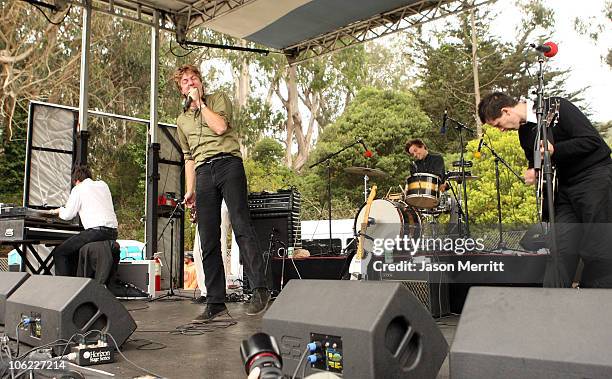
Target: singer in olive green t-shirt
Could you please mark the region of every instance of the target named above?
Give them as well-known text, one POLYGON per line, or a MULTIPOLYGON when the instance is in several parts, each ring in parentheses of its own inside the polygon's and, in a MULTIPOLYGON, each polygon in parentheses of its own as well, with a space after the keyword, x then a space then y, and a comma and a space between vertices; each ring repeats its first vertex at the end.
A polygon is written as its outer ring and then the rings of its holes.
POLYGON ((224 118, 228 126, 227 130, 224 134, 220 135, 215 134, 208 126, 203 118, 199 109, 190 109, 179 115, 177 119, 178 137, 182 151, 185 160, 194 160, 196 168, 202 164, 206 159, 222 153, 228 153, 241 158, 240 147, 236 130, 232 126, 232 106, 231 101, 227 95, 221 92, 217 92, 212 94, 204 96, 204 104, 211 110, 224 118))

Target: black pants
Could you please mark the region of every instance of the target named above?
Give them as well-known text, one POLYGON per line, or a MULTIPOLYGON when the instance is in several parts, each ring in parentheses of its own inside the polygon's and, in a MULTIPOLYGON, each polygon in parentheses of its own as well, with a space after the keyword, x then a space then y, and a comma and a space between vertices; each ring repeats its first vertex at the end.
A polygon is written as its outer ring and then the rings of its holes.
MULTIPOLYGON (((582 259, 584 266, 580 283, 581 287, 612 288, 612 165, 593 167, 586 171, 570 183, 561 184, 555 200, 555 208, 557 243, 559 254, 560 277, 565 287, 570 286, 580 259, 582 259)), ((552 259, 549 260, 544 281, 544 286, 552 286, 552 273, 553 268, 552 259)))
POLYGON ((205 282, 207 293, 207 303, 223 303, 225 299, 225 275, 220 245, 221 205, 223 198, 226 203, 232 223, 233 230, 240 252, 246 274, 253 289, 265 287, 263 257, 251 219, 248 205, 247 182, 242 160, 236 157, 228 157, 198 166, 196 173, 196 209, 198 216, 198 228, 200 236, 205 282))
POLYGON ((71 237, 55 248, 52 252, 55 265, 55 274, 59 276, 76 276, 78 263, 79 251, 85 244, 92 242, 117 239, 117 229, 104 228, 102 229, 87 229, 72 237, 71 237))

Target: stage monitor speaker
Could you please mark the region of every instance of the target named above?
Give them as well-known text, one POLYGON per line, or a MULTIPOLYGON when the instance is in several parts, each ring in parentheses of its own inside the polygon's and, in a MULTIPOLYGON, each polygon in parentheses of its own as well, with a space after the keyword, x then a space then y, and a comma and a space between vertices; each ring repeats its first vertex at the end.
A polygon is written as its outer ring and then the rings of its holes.
POLYGON ((612 368, 612 291, 608 289, 567 289, 488 287, 472 287, 469 291, 450 351, 450 375, 451 379, 506 378, 536 379, 553 378, 612 378, 612 368))
POLYGON ((30 275, 24 272, 0 272, 0 325, 4 325, 6 305, 7 298, 21 285, 30 275))
POLYGON ((427 309, 401 283, 386 282, 336 281, 316 280, 291 280, 263 317, 262 330, 275 337, 281 350, 284 373, 291 376, 308 344, 312 342, 317 349, 307 354, 317 358, 316 362, 302 361, 306 366, 305 375, 326 371, 339 374, 346 378, 435 378, 448 352, 448 345, 427 309))
MULTIPOLYGON (((6 307, 6 333, 12 338, 16 338, 16 327, 19 334, 19 341, 32 346, 40 346, 61 339, 69 340, 75 333, 84 334, 93 330, 98 330, 104 333, 112 335, 119 346, 135 331, 136 325, 132 317, 122 304, 103 286, 91 279, 85 278, 38 275, 31 277, 9 297, 6 307), (22 321, 25 317, 34 321, 25 327, 22 321)), ((99 334, 93 332, 90 337, 94 340, 98 340, 99 334)), ((108 343, 112 345, 112 341, 109 337, 108 343)))

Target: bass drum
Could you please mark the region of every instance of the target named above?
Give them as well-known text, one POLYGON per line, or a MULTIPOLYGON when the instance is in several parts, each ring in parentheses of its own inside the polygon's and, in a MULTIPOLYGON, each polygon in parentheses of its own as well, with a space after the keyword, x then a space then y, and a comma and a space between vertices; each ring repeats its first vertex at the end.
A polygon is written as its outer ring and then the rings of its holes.
MULTIPOLYGON (((364 250, 369 253, 373 251, 374 245, 374 240, 394 240, 398 237, 403 240, 404 236, 416 239, 420 237, 422 232, 420 215, 416 210, 402 201, 394 201, 382 199, 377 199, 372 202, 369 215, 370 224, 365 231, 365 235, 363 246, 364 250)), ((365 203, 357 214, 354 224, 354 231, 357 236, 361 230, 366 209, 365 203)), ((380 248, 383 241, 376 246, 380 248)))

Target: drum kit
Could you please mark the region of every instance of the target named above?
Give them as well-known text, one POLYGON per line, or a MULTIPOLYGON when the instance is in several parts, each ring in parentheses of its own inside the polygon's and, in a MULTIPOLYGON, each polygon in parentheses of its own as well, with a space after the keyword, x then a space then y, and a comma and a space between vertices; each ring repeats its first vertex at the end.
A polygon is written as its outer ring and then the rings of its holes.
MULTIPOLYGON (((452 205, 462 202, 460 190, 456 192, 458 198, 455 198, 455 191, 443 191, 443 180, 437 175, 426 173, 414 173, 408 177, 403 185, 398 186, 400 192, 394 192, 392 187, 382 198, 374 199, 369 209, 367 237, 363 245, 365 251, 372 251, 374 239, 402 239, 406 236, 415 239, 423 236, 426 224, 437 224, 439 216, 456 212, 458 207, 452 205)), ((364 176, 364 196, 367 200, 368 190, 368 181, 370 177, 388 177, 387 173, 378 169, 363 167, 349 167, 344 170, 345 172, 364 176)), ((463 179, 469 181, 479 179, 466 170, 465 175, 460 172, 449 171, 446 175, 448 181, 461 184, 463 179)), ((354 230, 356 234, 362 224, 366 211, 366 203, 363 204, 357 213, 354 223, 354 230)), ((448 187, 452 189, 451 183, 448 187)))

